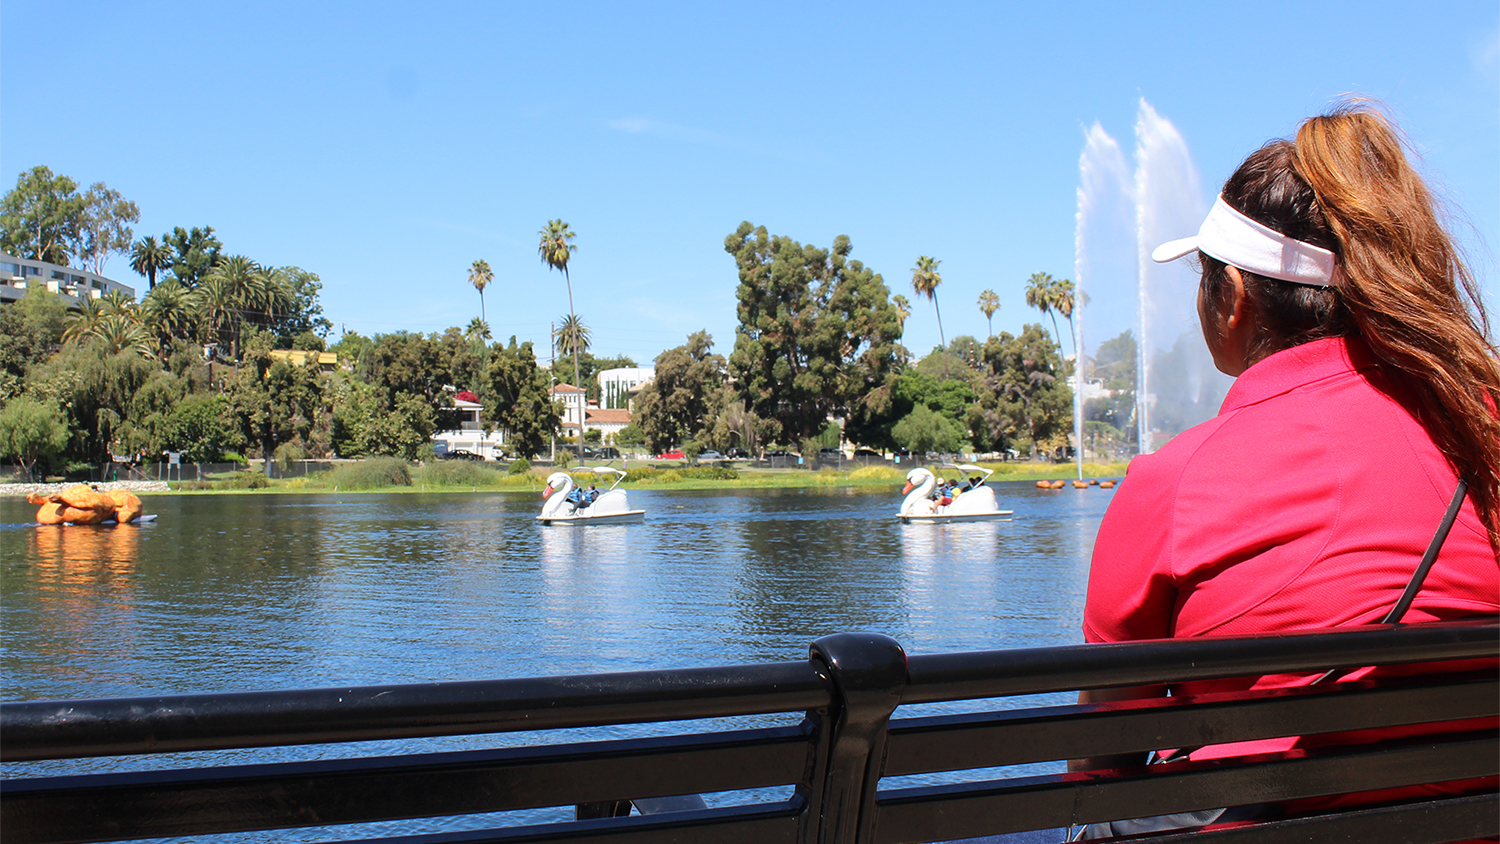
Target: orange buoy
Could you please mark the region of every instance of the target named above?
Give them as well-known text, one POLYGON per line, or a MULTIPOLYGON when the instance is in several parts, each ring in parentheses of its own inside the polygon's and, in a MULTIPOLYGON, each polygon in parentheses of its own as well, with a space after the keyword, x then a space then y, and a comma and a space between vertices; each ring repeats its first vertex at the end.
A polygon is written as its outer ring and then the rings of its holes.
POLYGON ((1117 483, 1113 480, 1106 480, 1099 483, 1101 488, 1113 488, 1117 483))
POLYGON ((1046 480, 1040 480, 1036 482, 1036 486, 1041 489, 1047 489, 1051 488, 1051 483, 1046 480))

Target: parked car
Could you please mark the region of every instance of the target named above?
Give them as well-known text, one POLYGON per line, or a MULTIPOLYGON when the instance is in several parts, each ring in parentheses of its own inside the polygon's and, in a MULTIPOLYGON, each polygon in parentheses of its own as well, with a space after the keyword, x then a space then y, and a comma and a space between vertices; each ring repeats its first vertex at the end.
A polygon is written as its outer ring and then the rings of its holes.
POLYGON ((859 448, 854 451, 853 456, 855 458, 878 458, 883 459, 883 455, 874 450, 866 448, 859 448))
POLYGON ((903 447, 899 447, 893 450, 892 454, 894 457, 909 458, 911 455, 910 449, 903 447))
POLYGON ((485 459, 482 456, 466 450, 460 449, 448 451, 440 456, 439 454, 440 459, 449 460, 460 460, 481 461, 485 459))
POLYGON ((765 452, 767 457, 788 457, 792 456, 790 452, 784 449, 776 449, 765 452))
POLYGON ((725 459, 725 456, 721 453, 715 450, 705 450, 698 455, 698 459, 701 461, 717 461, 725 459))
POLYGON ((836 448, 824 446, 819 449, 818 454, 820 458, 841 458, 844 456, 842 451, 836 448))
POLYGON ((675 450, 667 451, 657 455, 655 459, 666 460, 680 460, 685 459, 684 453, 680 450, 675 450))
POLYGON ((621 453, 616 447, 602 447, 595 450, 595 458, 601 460, 612 460, 621 459, 621 453))
POLYGON ((736 447, 731 447, 726 452, 726 456, 730 459, 748 459, 751 455, 747 450, 736 447))

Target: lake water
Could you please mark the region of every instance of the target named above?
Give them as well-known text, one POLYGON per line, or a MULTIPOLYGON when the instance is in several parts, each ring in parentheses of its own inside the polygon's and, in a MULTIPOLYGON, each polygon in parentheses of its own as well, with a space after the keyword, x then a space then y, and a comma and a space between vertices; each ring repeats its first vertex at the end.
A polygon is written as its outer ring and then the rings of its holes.
MULTIPOLYGON (((893 516, 901 498, 893 489, 630 491, 631 505, 648 511, 644 524, 577 528, 536 526, 537 494, 156 495, 145 498, 153 525, 43 529, 27 525, 36 509, 15 498, 0 499, 0 701, 468 680, 804 659, 810 641, 828 633, 866 629, 892 635, 912 654, 1077 643, 1089 554, 1111 490, 1038 490, 1031 484, 996 487, 1014 521, 959 525, 901 525, 893 516)), ((139 766, 132 760, 101 760, 99 769, 139 766)), ((457 738, 421 748, 467 746, 457 738)))

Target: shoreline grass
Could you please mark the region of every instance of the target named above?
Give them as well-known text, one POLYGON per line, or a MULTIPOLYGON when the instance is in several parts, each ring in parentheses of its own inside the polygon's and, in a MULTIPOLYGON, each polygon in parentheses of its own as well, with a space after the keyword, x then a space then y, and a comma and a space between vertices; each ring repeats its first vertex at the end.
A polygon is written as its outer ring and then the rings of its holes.
MULTIPOLYGON (((339 467, 332 471, 289 479, 270 478, 259 472, 237 472, 225 477, 195 482, 171 482, 169 491, 142 491, 142 495, 182 494, 333 493, 540 493, 552 471, 567 471, 580 483, 597 480, 590 470, 537 467, 516 475, 480 464, 446 462, 417 466, 392 458, 379 458, 339 467)), ((900 486, 911 466, 878 466, 815 469, 699 466, 669 463, 650 463, 631 467, 622 488, 630 490, 761 489, 900 486)), ((1079 475, 1075 464, 998 462, 977 464, 994 471, 990 482, 1072 479, 1079 475)), ((1085 479, 1122 478, 1127 462, 1084 463, 1085 479)))

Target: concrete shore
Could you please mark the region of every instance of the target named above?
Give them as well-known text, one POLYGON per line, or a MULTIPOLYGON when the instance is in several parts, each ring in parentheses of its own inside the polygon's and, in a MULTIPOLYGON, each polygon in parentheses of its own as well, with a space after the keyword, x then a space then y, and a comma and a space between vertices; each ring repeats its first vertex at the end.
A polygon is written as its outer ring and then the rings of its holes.
MULTIPOLYGON (((47 495, 59 492, 67 487, 77 485, 73 483, 32 484, 17 483, 13 484, 0 484, 0 496, 17 497, 23 498, 32 493, 47 495)), ((91 484, 101 490, 124 489, 134 492, 166 492, 170 490, 166 481, 110 481, 91 484)))

